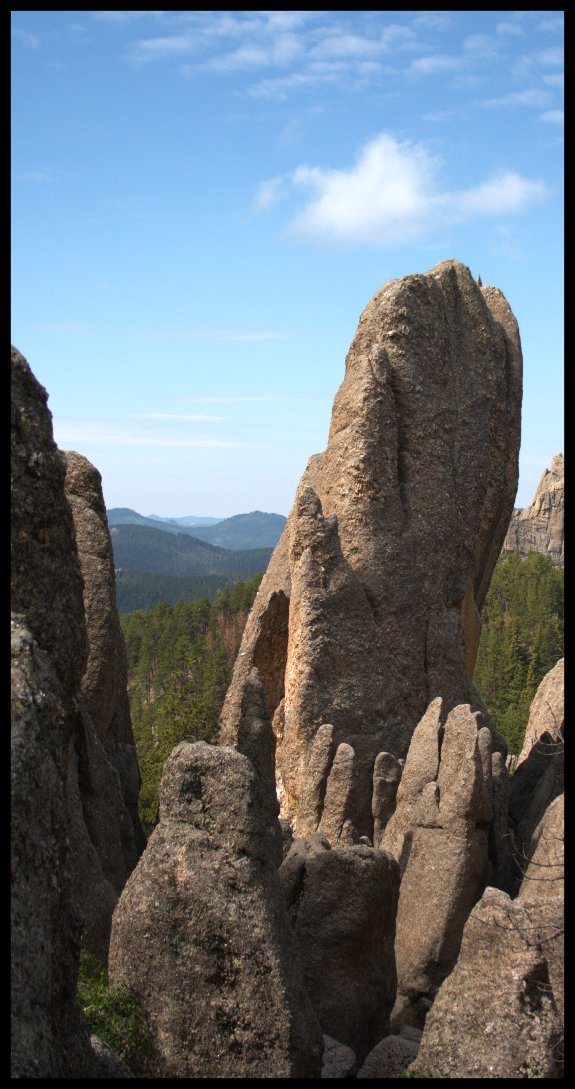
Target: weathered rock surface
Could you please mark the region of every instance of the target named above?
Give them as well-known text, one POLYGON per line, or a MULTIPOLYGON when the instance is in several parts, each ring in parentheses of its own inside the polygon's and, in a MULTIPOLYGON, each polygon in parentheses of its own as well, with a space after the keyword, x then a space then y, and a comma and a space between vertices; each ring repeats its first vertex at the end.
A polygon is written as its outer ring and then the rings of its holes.
POLYGON ((503 891, 487 888, 482 898, 474 908, 465 927, 457 964, 440 988, 428 1016, 414 1068, 445 1078, 507 1078, 560 1076, 558 1063, 561 1026, 550 988, 546 960, 533 936, 531 910, 526 903, 511 900, 503 891))
POLYGON ((533 928, 532 938, 537 940, 546 959, 551 987, 557 1008, 562 1020, 564 1016, 564 795, 560 794, 550 805, 532 836, 529 859, 524 866, 524 876, 519 890, 518 901, 527 904, 533 928))
POLYGON ((397 808, 381 839, 381 846, 395 855, 402 872, 397 919, 396 950, 398 993, 391 1026, 406 1022, 421 1026, 439 985, 455 965, 465 923, 489 876, 489 828, 493 818, 493 739, 480 714, 463 705, 450 710, 444 725, 440 698, 433 701, 413 735, 397 797, 397 808))
POLYGON ((236 747, 243 692, 254 664, 261 674, 277 740, 276 760, 281 816, 293 821, 296 835, 310 836, 320 826, 330 770, 313 748, 319 729, 331 725, 330 758, 344 745, 352 747, 351 785, 344 806, 348 837, 373 836, 372 785, 375 758, 380 751, 404 757, 416 725, 435 696, 441 696, 447 709, 462 703, 482 709, 471 681, 479 636, 478 614, 508 525, 516 489, 521 389, 521 350, 516 322, 502 294, 492 287, 479 288, 465 265, 447 260, 428 273, 386 283, 366 307, 347 358, 345 378, 335 398, 327 450, 309 460, 288 523, 264 577, 247 624, 221 720, 222 743, 236 747))
POLYGON ((400 1035, 389 1035, 382 1039, 370 1053, 358 1073, 357 1078, 399 1078, 409 1066, 417 1058, 419 1046, 418 1042, 400 1035))
POLYGON ((563 455, 559 453, 552 458, 551 468, 544 471, 537 487, 533 503, 524 509, 514 509, 502 551, 517 551, 524 557, 530 552, 538 552, 549 556, 555 565, 564 566, 564 462, 563 455))
POLYGON ((65 494, 71 508, 84 585, 83 596, 88 642, 88 657, 82 680, 82 727, 70 745, 67 793, 70 846, 76 861, 73 871, 73 904, 82 924, 86 947, 106 963, 112 915, 117 899, 145 844, 145 837, 137 811, 140 776, 132 730, 127 690, 127 663, 116 603, 114 565, 99 472, 87 459, 74 452, 66 452, 65 494))
POLYGON ((515 864, 514 869, 512 891, 516 892, 522 879, 526 864, 532 853, 532 837, 551 803, 564 791, 564 662, 562 658, 542 681, 532 703, 525 741, 516 769, 510 780, 509 803, 509 823, 513 838, 515 864))
POLYGON ((328 841, 316 833, 309 841, 296 839, 280 870, 280 874, 303 968, 305 986, 324 1033, 351 1048, 361 1062, 377 1041, 389 1031, 389 1015, 394 1002, 396 982, 394 943, 399 876, 397 864, 388 854, 364 845, 330 848, 328 841))
POLYGON ((320 1077, 323 1036, 304 989, 295 942, 286 913, 277 870, 270 860, 266 823, 257 776, 248 758, 235 751, 202 743, 177 745, 165 765, 160 791, 160 821, 121 896, 113 918, 109 968, 113 985, 125 981, 140 1000, 150 1028, 152 1051, 148 1075, 163 1077, 320 1077))
POLYGON ((357 1060, 353 1050, 341 1044, 325 1033, 323 1037, 324 1047, 321 1077, 329 1079, 334 1078, 350 1078, 355 1075, 357 1068, 357 1060))
POLYGON ((87 654, 81 576, 71 512, 64 494, 65 461, 54 443, 46 392, 35 378, 22 354, 12 349, 12 687, 11 790, 12 821, 12 1078, 102 1077, 102 1066, 91 1046, 87 1024, 75 1001, 79 954, 80 924, 73 910, 69 825, 65 802, 69 749, 81 735, 80 685, 87 654))
POLYGON ((532 749, 541 739, 545 734, 549 734, 554 742, 558 742, 562 735, 564 720, 564 661, 562 657, 557 663, 546 675, 541 682, 532 703, 522 749, 517 762, 518 767, 528 756, 532 749))

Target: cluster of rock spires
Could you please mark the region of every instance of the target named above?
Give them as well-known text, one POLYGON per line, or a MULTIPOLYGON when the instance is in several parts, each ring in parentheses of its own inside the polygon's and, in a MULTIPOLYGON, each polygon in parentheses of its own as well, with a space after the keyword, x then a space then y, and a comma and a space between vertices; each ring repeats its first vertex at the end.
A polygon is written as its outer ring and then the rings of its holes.
POLYGON ((556 566, 564 566, 564 462, 563 455, 559 453, 552 458, 551 468, 544 471, 537 487, 536 493, 532 504, 524 509, 515 509, 503 545, 503 551, 517 551, 524 557, 530 552, 538 552, 549 556, 556 566))
POLYGON ((13 557, 14 737, 13 1077, 394 1077, 411 1064, 443 1077, 559 1077, 562 1006, 562 662, 547 676, 537 695, 517 772, 508 778, 505 746, 472 684, 481 606, 510 521, 517 482, 522 356, 516 322, 500 291, 476 284, 466 266, 448 260, 428 272, 385 284, 363 312, 334 408, 327 450, 311 459, 250 615, 223 711, 219 746, 180 743, 163 769, 159 822, 146 847, 137 816, 138 774, 126 698, 125 663, 114 602, 113 565, 97 471, 77 454, 63 456, 54 446, 45 395, 20 354, 13 351, 13 557), (141 1070, 129 1072, 92 1038, 74 1001, 80 928, 93 951, 107 955, 111 984, 128 984, 146 1016, 150 1046, 141 1070))

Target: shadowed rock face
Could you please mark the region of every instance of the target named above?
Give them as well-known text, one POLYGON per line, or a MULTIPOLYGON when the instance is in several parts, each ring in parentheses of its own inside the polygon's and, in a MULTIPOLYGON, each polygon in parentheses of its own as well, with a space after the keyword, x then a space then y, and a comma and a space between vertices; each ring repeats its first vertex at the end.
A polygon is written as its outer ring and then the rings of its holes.
POLYGON ((556 566, 564 566, 564 460, 562 454, 556 454, 552 459, 551 468, 544 471, 537 487, 533 503, 522 510, 514 510, 507 534, 504 541, 503 551, 518 551, 523 557, 533 551, 548 555, 556 566))
POLYGON ((114 565, 99 472, 86 458, 74 452, 66 452, 65 492, 72 512, 77 546, 84 582, 83 598, 88 640, 88 657, 81 684, 83 728, 69 753, 68 804, 72 850, 77 860, 74 869, 74 904, 82 921, 86 944, 101 960, 106 961, 112 914, 117 898, 146 844, 137 809, 140 776, 131 724, 127 687, 127 663, 116 603, 114 565))
POLYGON ((80 922, 73 909, 70 825, 66 796, 70 753, 83 731, 80 686, 87 655, 82 576, 75 543, 72 515, 64 494, 65 461, 54 443, 46 392, 35 378, 22 354, 12 349, 12 719, 11 748, 12 873, 12 1078, 103 1077, 102 1063, 92 1049, 85 1019, 75 1000, 79 954, 80 922))
MULTIPOLYGON (((281 816, 291 818, 297 834, 309 836, 318 827, 331 773, 313 747, 320 726, 334 727, 328 746, 332 761, 342 743, 353 748, 346 798, 337 800, 352 836, 373 834, 372 783, 374 760, 379 751, 404 758, 415 727, 433 698, 441 695, 446 711, 462 702, 483 709, 471 682, 479 636, 478 614, 511 516, 517 483, 521 392, 521 350, 516 322, 503 295, 494 287, 479 288, 465 265, 448 260, 426 273, 386 283, 366 307, 347 358, 345 378, 335 398, 327 450, 311 459, 301 481, 287 526, 271 560, 250 615, 221 718, 221 741, 236 747, 243 692, 253 665, 260 671, 277 742, 276 759, 281 816), (308 766, 313 769, 314 783, 308 784, 308 766)), ((336 841, 340 811, 328 820, 336 841)))
POLYGON ((351 1048, 361 1063, 376 1042, 387 1034, 396 988, 396 973, 394 951, 395 921, 399 883, 399 869, 390 855, 362 844, 331 849, 326 839, 318 833, 309 840, 295 840, 279 871, 303 968, 305 986, 324 1033, 351 1048))
POLYGON ((269 860, 269 829, 258 778, 248 757, 224 747, 182 743, 175 747, 164 768, 160 792, 160 820, 139 863, 127 883, 114 914, 110 951, 110 979, 115 986, 125 980, 140 1000, 150 1027, 151 1053, 145 1076, 174 1077, 320 1077, 322 1045, 321 1031, 305 991, 294 937, 289 924, 276 865, 269 860))
POLYGON ((502 891, 487 887, 482 898, 475 906, 466 924, 457 964, 440 989, 427 1018, 419 1051, 414 1067, 440 1078, 484 1078, 559 1077, 563 1074, 558 1063, 561 1026, 555 1002, 550 989, 547 965, 533 925, 535 906, 522 900, 512 900, 502 891))

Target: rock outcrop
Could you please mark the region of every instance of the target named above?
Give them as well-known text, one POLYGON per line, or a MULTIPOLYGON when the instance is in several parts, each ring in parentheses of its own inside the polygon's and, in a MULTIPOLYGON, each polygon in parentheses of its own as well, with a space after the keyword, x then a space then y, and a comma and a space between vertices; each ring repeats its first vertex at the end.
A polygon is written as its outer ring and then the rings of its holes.
POLYGON ((531 552, 537 552, 549 556, 555 565, 564 566, 564 462, 563 455, 559 453, 552 458, 550 469, 545 469, 537 487, 533 503, 524 509, 515 509, 503 545, 503 552, 516 551, 526 557, 531 552))
POLYGON ((533 928, 533 912, 529 905, 519 900, 513 901, 503 891, 488 888, 472 912, 466 925, 456 966, 440 988, 427 1018, 414 1069, 441 1078, 486 1078, 561 1077, 560 1059, 561 1024, 550 987, 547 963, 533 928))
POLYGON ((533 747, 539 743, 545 734, 549 735, 552 744, 558 744, 562 738, 564 722, 564 660, 562 657, 542 680, 533 700, 531 707, 523 745, 517 763, 517 768, 527 759, 533 747))
POLYGON ((517 484, 521 387, 521 350, 516 322, 503 295, 493 287, 479 288, 465 265, 447 260, 429 272, 386 283, 366 307, 347 358, 345 378, 335 398, 327 450, 309 460, 287 524, 268 567, 249 618, 221 718, 221 742, 236 748, 243 696, 252 667, 259 669, 277 742, 276 767, 282 818, 291 819, 296 835, 311 836, 319 827, 336 845, 345 825, 347 841, 373 835, 372 784, 376 755, 386 752, 397 760, 405 756, 414 730, 433 698, 441 695, 446 710, 463 703, 483 709, 471 682, 479 636, 478 614, 509 523, 517 484))
POLYGON ((68 816, 65 803, 69 751, 82 735, 81 682, 88 650, 84 618, 82 575, 75 542, 72 515, 64 493, 65 461, 54 443, 46 393, 19 352, 12 349, 12 509, 11 534, 12 586, 12 725, 11 778, 12 837, 12 1078, 103 1077, 103 1064, 91 1045, 87 1024, 75 1000, 80 946, 80 923, 73 910, 72 879, 68 816))
POLYGON ((88 656, 81 683, 82 729, 70 745, 67 789, 71 847, 76 859, 73 878, 73 900, 85 934, 85 945, 106 963, 112 915, 118 897, 145 846, 145 836, 139 819, 137 805, 141 781, 131 724, 127 687, 127 662, 116 604, 114 563, 99 472, 87 459, 74 452, 66 452, 65 494, 72 512, 77 547, 83 578, 83 599, 88 641, 88 656))
POLYGON ((396 981, 394 943, 399 877, 398 865, 389 854, 362 844, 331 849, 326 839, 317 833, 309 841, 296 839, 279 871, 303 968, 305 986, 324 1033, 350 1048, 361 1063, 373 1047, 389 1030, 389 1017, 395 999, 396 981))
POLYGON ((511 891, 517 892, 525 871, 525 866, 532 854, 532 840, 536 829, 551 804, 564 790, 564 660, 560 659, 554 668, 543 678, 532 703, 524 745, 515 771, 510 780, 509 803, 509 826, 513 841, 515 863, 511 891))
POLYGON ((125 982, 140 1001, 149 1025, 151 1048, 146 1077, 320 1077, 323 1044, 321 1030, 305 993, 295 942, 286 913, 276 865, 270 860, 266 818, 257 775, 248 757, 226 748, 181 742, 165 764, 160 791, 160 819, 137 866, 127 883, 114 914, 110 950, 110 981, 115 985, 125 982))
MULTIPOLYGON (((494 760, 492 735, 479 713, 470 711, 469 705, 454 707, 443 722, 441 699, 434 700, 414 733, 397 796, 397 807, 379 843, 397 859, 402 873, 397 919, 396 953, 398 993, 391 1026, 406 1022, 421 1027, 438 988, 456 962, 464 925, 490 874, 489 863, 489 830, 494 814, 494 760)), ((505 775, 504 765, 495 761, 495 773, 505 775)))

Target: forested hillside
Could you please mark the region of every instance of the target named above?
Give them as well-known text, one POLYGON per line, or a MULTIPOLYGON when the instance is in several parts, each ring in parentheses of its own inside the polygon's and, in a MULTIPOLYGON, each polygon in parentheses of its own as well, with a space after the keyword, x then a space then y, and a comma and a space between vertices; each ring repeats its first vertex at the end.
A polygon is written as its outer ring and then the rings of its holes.
POLYGON ((532 551, 524 560, 516 551, 504 555, 498 560, 482 612, 483 626, 474 680, 495 724, 506 739, 511 753, 520 753, 529 715, 530 705, 541 680, 563 654, 563 569, 554 565, 549 557, 532 551))
POLYGON ((173 746, 183 739, 211 741, 215 739, 219 715, 247 617, 262 576, 258 575, 248 582, 240 582, 232 589, 225 588, 212 604, 206 596, 190 602, 180 602, 172 606, 163 603, 147 611, 137 611, 121 618, 128 659, 128 681, 133 727, 142 777, 140 800, 140 815, 148 835, 154 823, 158 801, 158 788, 163 765, 173 746))
POLYGON ((217 547, 188 534, 180 533, 167 533, 162 530, 139 525, 120 525, 111 527, 111 535, 115 566, 119 568, 156 574, 183 577, 210 574, 233 574, 244 578, 265 571, 273 549, 230 550, 217 547))
MULTIPOLYGON (((124 615, 122 623, 128 658, 128 674, 133 726, 143 780, 139 813, 149 833, 156 815, 158 786, 163 765, 173 745, 184 738, 213 741, 216 735, 218 719, 245 623, 262 575, 258 575, 251 580, 223 590, 212 603, 207 597, 171 605, 164 602, 153 608, 124 615)), ((531 702, 541 680, 563 654, 563 569, 554 566, 548 558, 534 552, 524 560, 515 552, 499 559, 483 609, 483 628, 474 680, 497 727, 503 733, 513 754, 521 750, 531 702)))
POLYGON ((205 596, 212 601, 223 588, 235 586, 241 580, 239 576, 220 574, 209 574, 193 576, 169 576, 122 569, 116 569, 116 597, 119 614, 151 609, 162 602, 172 605, 179 601, 189 601, 205 596))

